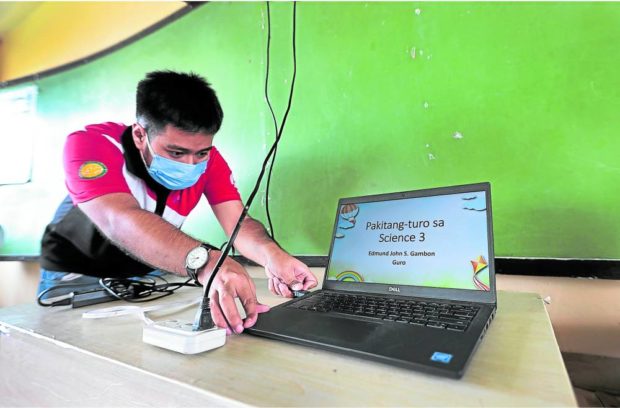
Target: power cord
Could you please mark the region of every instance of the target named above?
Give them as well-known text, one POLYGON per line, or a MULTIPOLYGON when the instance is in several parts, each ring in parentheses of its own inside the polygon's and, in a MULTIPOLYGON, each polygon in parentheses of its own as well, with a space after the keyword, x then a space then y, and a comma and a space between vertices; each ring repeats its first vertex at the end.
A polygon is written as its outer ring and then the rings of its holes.
POLYGON ((160 276, 145 276, 141 277, 137 277, 121 279, 117 278, 102 278, 99 282, 102 288, 113 297, 132 303, 141 303, 156 300, 171 295, 180 288, 185 286, 196 287, 200 286, 190 279, 180 282, 171 282, 160 276), (158 279, 164 283, 157 283, 158 279), (160 294, 157 296, 151 297, 155 294, 160 294))
MULTIPOLYGON (((265 98, 271 114, 273 121, 275 133, 276 138, 279 133, 278 124, 269 96, 268 87, 269 82, 270 64, 271 29, 270 6, 269 1, 266 1, 267 11, 267 27, 268 33, 267 37, 266 60, 265 93, 265 98)), ((269 208, 269 190, 272 171, 277 152, 277 148, 272 159, 270 166, 266 188, 265 209, 269 227, 269 234, 272 240, 276 241, 275 236, 275 231, 274 231, 269 208)))
POLYGON ((85 292, 80 292, 79 287, 91 286, 92 288, 93 283, 59 284, 55 285, 40 292, 37 296, 37 302, 40 306, 49 307, 73 305, 74 299, 76 295, 97 290, 103 290, 111 296, 116 299, 122 300, 133 303, 139 303, 156 300, 170 295, 180 288, 185 286, 196 287, 201 286, 190 279, 180 282, 171 282, 160 276, 145 276, 143 277, 121 278, 103 278, 99 280, 100 289, 91 289, 85 292), (46 299, 42 297, 51 292, 68 287, 74 288, 78 289, 69 293, 46 299), (150 297, 154 294, 159 294, 159 296, 150 297), (158 283, 158 279, 163 282, 158 283))
MULTIPOLYGON (((193 327, 193 331, 200 331, 209 329, 215 326, 210 312, 209 297, 210 289, 215 277, 220 269, 225 259, 228 255, 232 247, 243 222, 259 189, 261 182, 268 164, 274 153, 281 138, 283 129, 290 111, 295 81, 296 75, 295 69, 292 81, 287 108, 283 118, 282 123, 274 141, 264 160, 256 182, 240 215, 231 234, 228 242, 222 251, 215 265, 203 292, 203 297, 195 317, 193 327)), ((295 54, 296 22, 296 3, 295 1, 293 12, 293 49, 295 54)), ((227 323, 230 329, 230 324, 227 323)))
MULTIPOLYGON (((268 30, 267 45, 266 68, 265 91, 265 96, 273 121, 277 140, 281 135, 290 110, 291 106, 295 83, 296 75, 296 12, 297 2, 293 2, 293 18, 292 27, 293 31, 292 40, 293 64, 293 73, 290 91, 287 108, 281 124, 278 126, 277 120, 269 97, 268 88, 270 65, 271 24, 270 17, 270 8, 269 1, 267 1, 267 26, 268 30)), ((272 240, 277 243, 277 242, 269 208, 269 193, 273 168, 275 163, 277 152, 277 147, 276 145, 269 168, 266 186, 266 193, 265 205, 266 215, 269 227, 269 234, 272 240)))

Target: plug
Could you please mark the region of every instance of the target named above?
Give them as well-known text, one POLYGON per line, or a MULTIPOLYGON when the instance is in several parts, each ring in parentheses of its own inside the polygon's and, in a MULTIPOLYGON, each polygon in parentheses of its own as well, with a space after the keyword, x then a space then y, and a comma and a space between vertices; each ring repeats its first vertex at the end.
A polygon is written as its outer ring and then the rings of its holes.
POLYGON ((198 309, 194 319, 193 328, 194 331, 201 331, 211 329, 216 327, 216 326, 211 316, 210 307, 210 302, 209 298, 203 298, 198 309))

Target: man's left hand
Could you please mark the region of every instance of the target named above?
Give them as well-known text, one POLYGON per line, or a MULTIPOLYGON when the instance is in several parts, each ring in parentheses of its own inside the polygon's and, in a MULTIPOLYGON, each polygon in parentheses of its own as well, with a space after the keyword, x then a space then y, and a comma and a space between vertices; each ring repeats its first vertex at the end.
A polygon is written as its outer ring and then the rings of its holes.
POLYGON ((308 290, 317 286, 318 282, 315 276, 305 264, 283 251, 282 250, 270 257, 265 267, 266 273, 269 279, 268 284, 270 291, 277 295, 292 298, 293 296, 292 290, 308 290))

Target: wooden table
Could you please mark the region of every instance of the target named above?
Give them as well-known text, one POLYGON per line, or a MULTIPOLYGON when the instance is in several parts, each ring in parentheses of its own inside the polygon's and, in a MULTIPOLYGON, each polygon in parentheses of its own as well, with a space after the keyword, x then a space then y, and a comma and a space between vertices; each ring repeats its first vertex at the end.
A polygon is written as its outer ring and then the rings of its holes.
MULTIPOLYGON (((459 380, 437 377, 329 352, 255 337, 245 334, 228 337, 224 347, 197 355, 184 355, 142 343, 142 322, 133 315, 98 320, 81 319, 82 312, 121 303, 106 303, 78 309, 65 307, 45 308, 30 304, 0 309, 0 406, 190 406, 203 405, 325 406, 576 406, 573 391, 543 302, 537 294, 498 292, 498 313, 463 378, 459 380)), ((261 269, 249 268, 256 282, 259 300, 272 306, 284 301, 268 293, 261 269)), ((184 288, 176 294, 157 302, 165 303, 191 299, 200 295, 200 288, 184 288)), ((191 308, 180 312, 148 314, 154 319, 181 318, 192 322, 195 309, 191 308)), ((323 269, 313 268, 317 276, 323 276, 323 269)))

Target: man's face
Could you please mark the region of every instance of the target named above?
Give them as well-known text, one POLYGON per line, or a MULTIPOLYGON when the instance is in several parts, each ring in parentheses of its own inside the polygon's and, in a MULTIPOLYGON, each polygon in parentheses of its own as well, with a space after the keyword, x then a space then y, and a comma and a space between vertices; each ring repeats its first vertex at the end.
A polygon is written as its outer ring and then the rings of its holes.
POLYGON ((139 124, 134 124, 132 128, 133 139, 136 146, 144 158, 147 166, 150 166, 153 158, 151 151, 147 145, 147 137, 150 136, 150 145, 154 153, 165 158, 188 164, 195 164, 207 160, 212 146, 213 138, 213 134, 187 132, 174 127, 170 125, 166 126, 163 131, 158 134, 147 134, 146 130, 139 124))

